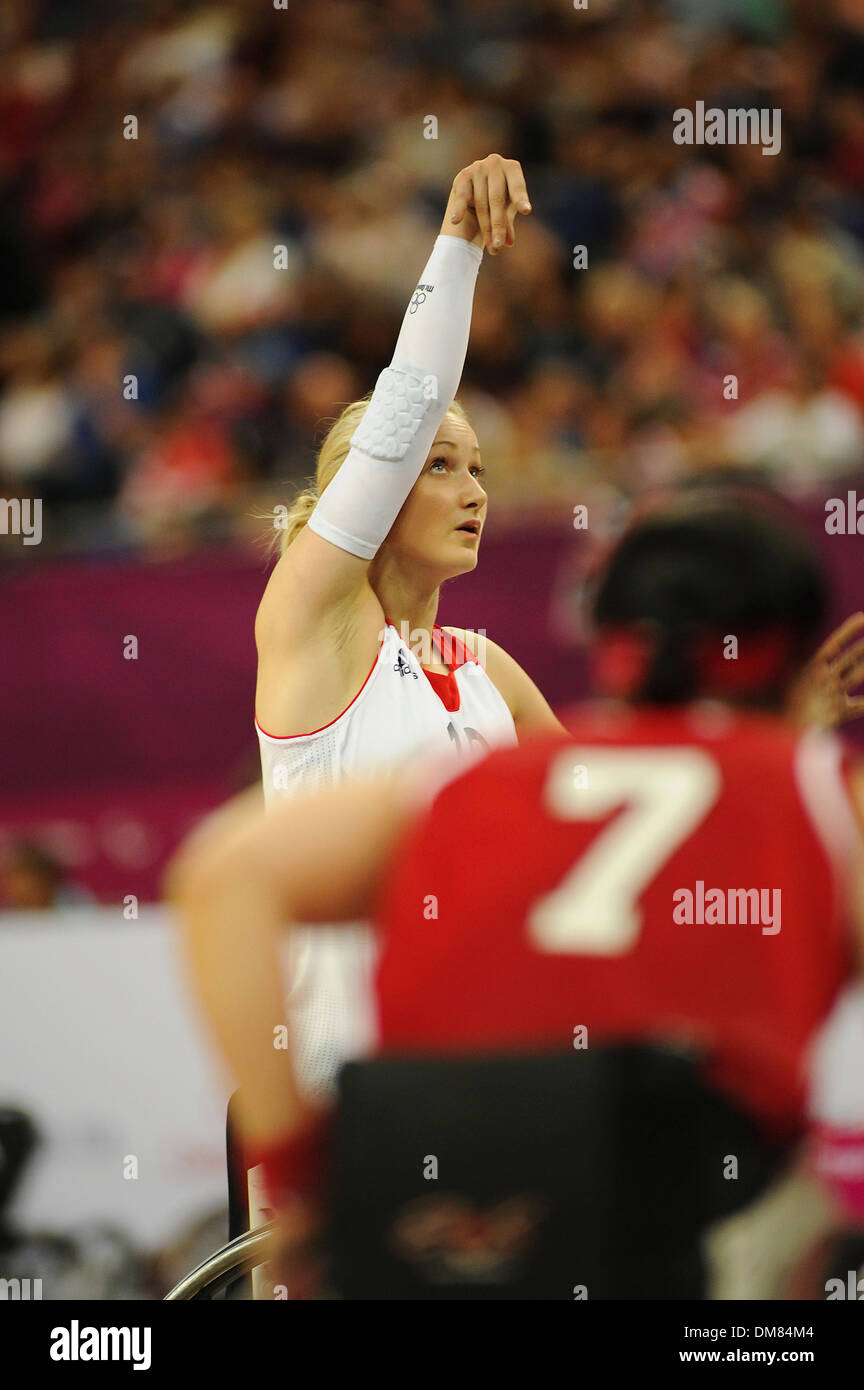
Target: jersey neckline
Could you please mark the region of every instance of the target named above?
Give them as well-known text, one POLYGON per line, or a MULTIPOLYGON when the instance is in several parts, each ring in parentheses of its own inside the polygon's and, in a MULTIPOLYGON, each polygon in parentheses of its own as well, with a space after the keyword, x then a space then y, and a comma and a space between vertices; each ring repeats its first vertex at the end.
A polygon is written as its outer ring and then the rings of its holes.
MULTIPOLYGON (((418 661, 420 667, 435 693, 449 712, 458 712, 461 706, 461 693, 456 678, 456 673, 462 666, 471 662, 477 663, 477 658, 464 641, 456 635, 445 631, 441 625, 434 623, 431 630, 433 647, 444 662, 442 643, 446 643, 449 655, 445 663, 450 669, 446 672, 439 672, 431 670, 418 661)), ((385 614, 385 621, 397 634, 403 640, 395 624, 385 614)))

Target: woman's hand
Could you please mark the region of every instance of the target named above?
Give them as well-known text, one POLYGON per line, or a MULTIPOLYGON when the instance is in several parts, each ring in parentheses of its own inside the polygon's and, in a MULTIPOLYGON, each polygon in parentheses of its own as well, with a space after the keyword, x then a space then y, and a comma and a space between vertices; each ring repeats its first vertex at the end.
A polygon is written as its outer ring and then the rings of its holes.
POLYGON ((326 1293, 327 1266, 322 1241, 326 1223, 319 1205, 297 1200, 274 1213, 277 1222, 271 1255, 263 1271, 265 1281, 271 1285, 274 1298, 287 1301, 316 1300, 326 1293))
POLYGON ((836 727, 864 714, 864 696, 850 693, 864 682, 864 612, 858 612, 850 617, 828 637, 805 668, 793 688, 789 703, 789 713, 799 724, 824 728, 836 727))
POLYGON ((531 209, 523 173, 518 161, 492 154, 461 170, 454 180, 440 234, 458 236, 496 255, 501 248, 515 244, 515 220, 518 213, 529 214, 531 209))

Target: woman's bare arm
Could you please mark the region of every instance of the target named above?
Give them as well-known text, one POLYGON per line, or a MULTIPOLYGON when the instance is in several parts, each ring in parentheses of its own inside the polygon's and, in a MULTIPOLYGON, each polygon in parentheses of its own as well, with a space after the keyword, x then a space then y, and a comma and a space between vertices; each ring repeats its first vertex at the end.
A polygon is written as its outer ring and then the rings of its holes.
MULTIPOLYGON (((443 358, 431 379, 440 384, 440 394, 417 433, 417 443, 398 467, 376 468, 371 457, 354 448, 308 524, 281 557, 270 576, 256 616, 255 635, 263 671, 277 670, 283 683, 286 663, 293 672, 298 662, 317 667, 337 650, 341 660, 331 673, 336 682, 333 698, 352 697, 358 672, 370 662, 383 614, 367 579, 374 548, 346 535, 374 489, 355 489, 359 507, 343 508, 334 525, 340 493, 348 487, 351 461, 377 484, 378 501, 392 499, 393 520, 423 467, 440 421, 458 389, 470 318, 470 303, 465 300, 466 289, 453 290, 448 300, 441 281, 437 298, 430 296, 423 316, 406 313, 393 361, 411 360, 414 365, 443 358), (442 352, 443 333, 455 332, 460 350, 442 352), (451 327, 456 303, 458 324, 451 327)), ((438 237, 470 243, 477 250, 514 245, 515 216, 530 209, 519 163, 492 155, 460 171, 454 181, 438 237)), ((466 288, 472 274, 463 258, 447 255, 447 265, 460 263, 466 288)))
POLYGON ((240 1088, 241 1124, 247 1144, 265 1144, 304 1124, 310 1114, 300 1097, 289 1050, 274 1045, 278 1031, 287 1025, 278 943, 293 924, 355 920, 368 914, 398 841, 415 812, 422 786, 406 776, 369 778, 306 793, 265 813, 259 791, 242 793, 203 822, 180 849, 166 871, 163 888, 176 913, 190 986, 231 1086, 240 1088))

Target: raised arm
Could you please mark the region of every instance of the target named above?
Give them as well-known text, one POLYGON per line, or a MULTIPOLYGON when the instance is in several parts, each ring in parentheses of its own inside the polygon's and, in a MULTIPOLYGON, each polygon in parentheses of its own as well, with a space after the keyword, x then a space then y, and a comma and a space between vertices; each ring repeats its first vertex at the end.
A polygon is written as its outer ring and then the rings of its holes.
POLYGON ((514 242, 515 214, 530 210, 519 163, 492 155, 462 170, 455 178, 440 232, 419 281, 422 299, 416 290, 406 311, 391 363, 380 375, 369 405, 352 439, 349 453, 319 501, 309 521, 278 562, 270 578, 258 612, 256 634, 260 653, 294 650, 320 635, 331 645, 334 635, 351 634, 353 610, 370 593, 367 571, 422 470, 436 434, 458 389, 467 349, 475 283, 485 244, 492 254, 514 242))

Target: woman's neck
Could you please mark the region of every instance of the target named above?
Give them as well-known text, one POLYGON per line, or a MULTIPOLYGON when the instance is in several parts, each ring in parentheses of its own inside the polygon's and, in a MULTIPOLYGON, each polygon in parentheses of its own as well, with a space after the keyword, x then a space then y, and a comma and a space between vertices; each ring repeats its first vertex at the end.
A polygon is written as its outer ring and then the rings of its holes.
POLYGON ((436 621, 439 602, 439 584, 424 583, 416 576, 406 576, 393 565, 370 574, 370 582, 382 606, 386 618, 409 640, 411 631, 426 631, 430 633, 436 621))

